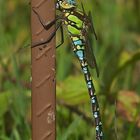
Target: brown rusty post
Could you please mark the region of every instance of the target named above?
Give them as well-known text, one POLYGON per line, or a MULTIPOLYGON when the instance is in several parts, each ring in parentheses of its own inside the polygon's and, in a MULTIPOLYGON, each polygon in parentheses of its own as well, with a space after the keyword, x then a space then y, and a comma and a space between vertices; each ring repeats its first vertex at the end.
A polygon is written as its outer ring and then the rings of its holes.
MULTIPOLYGON (((42 49, 38 49, 44 46, 43 45, 32 48, 32 52, 31 50, 32 56, 31 55, 32 62, 32 140, 54 140, 56 139, 55 120, 55 72, 55 38, 49 43, 48 43, 46 48, 41 50, 42 49)), ((55 9, 54 0, 32 0, 31 5, 31 7, 35 7, 40 16, 42 17, 43 21, 47 23, 55 18, 55 9)), ((31 21, 32 41, 32 45, 34 41, 35 42, 42 41, 48 38, 55 28, 55 26, 54 26, 50 29, 48 31, 44 30, 43 26, 41 25, 37 16, 31 9, 31 21)))

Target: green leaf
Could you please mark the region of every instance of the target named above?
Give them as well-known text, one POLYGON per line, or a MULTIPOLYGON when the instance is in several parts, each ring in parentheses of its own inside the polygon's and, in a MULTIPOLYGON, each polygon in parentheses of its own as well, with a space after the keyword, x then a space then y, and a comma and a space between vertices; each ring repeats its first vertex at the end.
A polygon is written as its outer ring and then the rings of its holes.
MULTIPOLYGON (((67 104, 73 105, 89 102, 89 99, 88 90, 83 76, 71 76, 69 77, 64 81, 63 82, 58 84, 57 86, 57 90, 58 100, 64 101, 68 103, 67 104)), ((98 84, 95 80, 94 82, 95 86, 95 89, 98 89, 98 84)))

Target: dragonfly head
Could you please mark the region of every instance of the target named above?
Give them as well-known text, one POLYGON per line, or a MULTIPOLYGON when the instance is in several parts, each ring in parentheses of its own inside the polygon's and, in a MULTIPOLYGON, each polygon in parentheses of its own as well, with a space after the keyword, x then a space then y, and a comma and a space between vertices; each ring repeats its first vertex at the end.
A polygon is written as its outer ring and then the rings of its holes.
POLYGON ((72 9, 76 7, 76 3, 75 0, 57 0, 56 8, 59 9, 67 10, 72 9))

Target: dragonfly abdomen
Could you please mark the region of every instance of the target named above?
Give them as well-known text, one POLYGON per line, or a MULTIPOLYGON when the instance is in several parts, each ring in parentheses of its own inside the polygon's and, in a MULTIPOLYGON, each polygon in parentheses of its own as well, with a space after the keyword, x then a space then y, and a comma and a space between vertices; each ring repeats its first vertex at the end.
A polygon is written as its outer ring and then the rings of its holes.
POLYGON ((85 80, 89 94, 91 100, 93 115, 95 119, 96 131, 96 139, 98 140, 102 140, 103 138, 102 125, 100 115, 98 101, 96 96, 95 91, 94 85, 91 77, 90 70, 89 72, 87 61, 85 55, 85 45, 84 40, 79 37, 77 37, 71 36, 73 46, 73 50, 74 52, 78 58, 80 62, 82 70, 84 74, 85 80))

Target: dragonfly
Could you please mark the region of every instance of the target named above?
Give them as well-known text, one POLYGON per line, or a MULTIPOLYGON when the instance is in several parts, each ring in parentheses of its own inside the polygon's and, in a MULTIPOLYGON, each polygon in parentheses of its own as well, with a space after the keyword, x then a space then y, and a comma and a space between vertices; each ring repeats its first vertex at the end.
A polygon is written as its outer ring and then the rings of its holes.
POLYGON ((37 47, 41 45, 43 45, 43 49, 44 48, 48 46, 46 44, 50 43, 56 34, 59 28, 61 32, 61 41, 57 48, 61 46, 64 42, 64 38, 63 27, 65 26, 67 30, 72 45, 72 49, 78 59, 80 63, 81 69, 83 72, 89 95, 91 101, 91 105, 93 116, 95 121, 96 139, 97 140, 102 140, 103 138, 103 134, 101 118, 100 113, 99 105, 96 94, 92 78, 88 67, 97 69, 96 70, 97 76, 99 76, 99 72, 95 56, 93 52, 93 50, 91 42, 89 39, 90 38, 90 34, 93 34, 95 36, 96 40, 97 38, 93 24, 92 20, 92 16, 90 10, 88 14, 86 14, 83 4, 81 2, 82 10, 78 9, 75 0, 57 0, 56 3, 56 10, 58 10, 60 14, 56 15, 55 19, 46 24, 37 11, 37 7, 32 7, 34 13, 35 13, 44 29, 47 31, 54 25, 56 25, 56 27, 52 34, 45 40, 43 41, 37 42, 33 42, 32 44, 32 48, 37 47))

